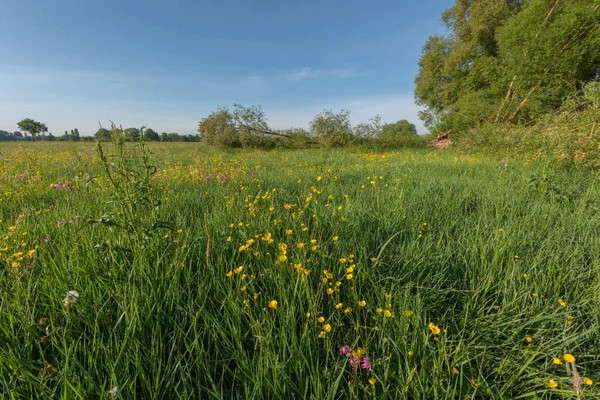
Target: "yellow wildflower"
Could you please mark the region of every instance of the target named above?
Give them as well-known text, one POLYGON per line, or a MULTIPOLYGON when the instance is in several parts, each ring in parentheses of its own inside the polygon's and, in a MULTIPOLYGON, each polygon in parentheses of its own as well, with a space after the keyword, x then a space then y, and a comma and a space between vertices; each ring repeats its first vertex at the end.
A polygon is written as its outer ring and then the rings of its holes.
POLYGON ((552 379, 550 379, 549 382, 548 387, 551 389, 556 389, 558 386, 557 382, 552 379))
POLYGON ((439 335, 441 331, 439 327, 437 326, 432 322, 431 321, 428 325, 429 328, 434 335, 439 335))
POLYGON ((356 348, 358 349, 352 351, 351 354, 353 358, 361 358, 365 353, 366 355, 366 350, 360 347, 356 348))
POLYGON ((268 307, 273 309, 277 309, 278 305, 278 302, 275 300, 271 300, 268 305, 268 307))
POLYGON ((563 357, 563 358, 566 362, 573 363, 576 361, 574 356, 568 353, 565 353, 563 357))

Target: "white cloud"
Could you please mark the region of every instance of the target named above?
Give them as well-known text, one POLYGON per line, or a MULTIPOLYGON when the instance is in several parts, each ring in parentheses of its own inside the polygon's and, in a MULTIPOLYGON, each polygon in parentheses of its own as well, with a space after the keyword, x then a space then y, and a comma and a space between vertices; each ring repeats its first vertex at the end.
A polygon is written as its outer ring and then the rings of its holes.
POLYGON ((295 81, 313 78, 325 77, 344 78, 351 78, 357 76, 357 72, 355 70, 347 68, 340 68, 323 70, 310 68, 311 67, 305 67, 293 71, 287 74, 286 77, 287 80, 295 81))
POLYGON ((293 71, 286 75, 287 80, 302 80, 312 78, 316 78, 320 76, 320 72, 317 70, 313 70, 312 68, 306 67, 301 68, 301 69, 293 71))

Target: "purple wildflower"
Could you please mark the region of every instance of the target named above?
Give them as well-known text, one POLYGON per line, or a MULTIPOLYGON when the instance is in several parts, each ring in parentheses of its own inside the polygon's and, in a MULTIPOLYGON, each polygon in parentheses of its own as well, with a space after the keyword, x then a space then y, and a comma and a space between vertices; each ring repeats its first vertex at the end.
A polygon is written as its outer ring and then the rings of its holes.
POLYGON ((359 364, 360 362, 360 358, 357 358, 353 357, 349 359, 349 362, 352 368, 356 368, 359 364))
POLYGON ((339 354, 348 357, 350 357, 352 350, 350 346, 346 345, 339 350, 339 354))
POLYGON ((370 363, 370 359, 368 356, 364 356, 366 357, 363 357, 361 366, 364 370, 365 369, 371 370, 372 368, 372 367, 370 363))

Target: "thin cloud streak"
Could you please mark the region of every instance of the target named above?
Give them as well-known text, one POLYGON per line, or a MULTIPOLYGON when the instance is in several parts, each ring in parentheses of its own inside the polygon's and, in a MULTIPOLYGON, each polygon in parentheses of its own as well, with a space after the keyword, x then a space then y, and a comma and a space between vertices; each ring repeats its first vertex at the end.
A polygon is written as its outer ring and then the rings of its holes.
POLYGON ((346 68, 341 68, 325 70, 315 69, 308 67, 303 67, 303 68, 295 70, 287 74, 286 75, 286 79, 290 81, 294 81, 324 77, 345 78, 350 78, 354 77, 358 75, 355 70, 346 68))

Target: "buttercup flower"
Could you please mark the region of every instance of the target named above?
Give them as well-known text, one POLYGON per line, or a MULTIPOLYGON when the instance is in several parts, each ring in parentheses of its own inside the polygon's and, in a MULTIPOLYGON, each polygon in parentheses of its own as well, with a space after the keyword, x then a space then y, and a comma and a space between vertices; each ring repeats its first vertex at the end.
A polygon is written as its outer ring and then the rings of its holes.
POLYGON ((441 331, 439 327, 437 326, 432 322, 431 321, 428 325, 429 328, 434 335, 439 335, 441 331))

